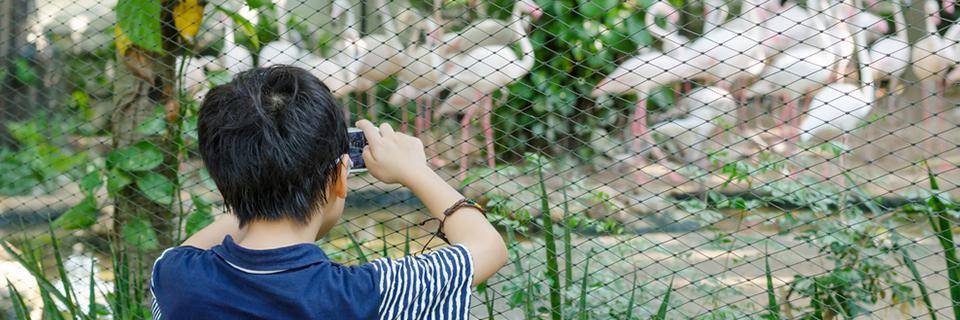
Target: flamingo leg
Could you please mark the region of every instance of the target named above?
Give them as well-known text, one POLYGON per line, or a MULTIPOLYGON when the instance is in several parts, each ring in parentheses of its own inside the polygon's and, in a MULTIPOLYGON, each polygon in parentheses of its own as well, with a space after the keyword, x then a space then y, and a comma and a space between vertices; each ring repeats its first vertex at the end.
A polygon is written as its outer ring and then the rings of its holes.
POLYGON ((779 134, 781 137, 781 142, 784 146, 788 143, 789 137, 789 128, 791 124, 792 112, 792 101, 788 95, 781 95, 781 99, 783 104, 780 116, 780 126, 779 134))
MULTIPOLYGON (((944 97, 947 84, 945 79, 938 78, 936 83, 937 85, 937 100, 936 100, 933 108, 934 126, 934 136, 931 142, 933 145, 931 150, 938 159, 946 151, 942 142, 942 137, 945 133, 944 130, 946 122, 941 113, 944 112, 942 108, 945 97, 944 97)), ((940 163, 935 170, 938 172, 950 170, 951 167, 950 162, 944 159, 940 159, 940 163)))
MULTIPOLYGON (((667 157, 657 145, 650 134, 647 124, 647 120, 646 99, 639 99, 636 107, 634 111, 631 126, 632 142, 634 151, 639 153, 642 149, 641 140, 649 145, 651 152, 657 161, 666 161, 667 157)), ((667 175, 667 178, 676 183, 680 183, 686 180, 672 169, 667 175)), ((646 161, 640 156, 637 164, 641 169, 647 165, 646 161)), ((638 177, 638 183, 644 183, 649 181, 638 177)))
POLYGON ((640 186, 650 182, 649 176, 642 171, 647 165, 646 161, 641 153, 642 148, 640 140, 645 130, 646 110, 646 100, 642 98, 639 98, 631 119, 630 130, 631 135, 630 140, 633 151, 636 155, 634 159, 635 164, 638 168, 635 174, 635 180, 640 186))
POLYGON ((423 113, 422 109, 423 105, 423 99, 420 97, 414 98, 416 110, 415 115, 415 130, 414 132, 416 137, 421 137, 423 130, 424 121, 423 120, 423 113))
POLYGON ((493 102, 491 94, 488 94, 483 97, 484 113, 481 119, 481 123, 483 128, 487 155, 487 163, 490 168, 495 168, 495 158, 494 133, 492 125, 493 102))
POLYGON ((846 159, 849 148, 847 147, 848 135, 846 132, 841 135, 841 142, 843 149, 839 156, 839 169, 841 174, 838 174, 839 184, 842 189, 846 189, 846 183, 842 173, 847 172, 846 159))
POLYGON ((889 88, 886 95, 887 97, 887 111, 890 112, 896 109, 896 97, 895 92, 897 89, 899 79, 895 76, 891 76, 888 85, 889 88))
POLYGON ((466 110, 466 112, 461 122, 461 141, 460 145, 461 149, 461 153, 459 173, 459 180, 463 182, 466 178, 469 162, 468 158, 471 120, 474 115, 476 108, 471 107, 466 110))

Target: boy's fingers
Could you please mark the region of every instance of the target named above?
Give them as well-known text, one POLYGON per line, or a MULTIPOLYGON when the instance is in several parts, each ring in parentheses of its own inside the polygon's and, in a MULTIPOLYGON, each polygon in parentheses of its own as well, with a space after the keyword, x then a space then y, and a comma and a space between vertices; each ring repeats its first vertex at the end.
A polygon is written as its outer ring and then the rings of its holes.
POLYGON ((362 158, 366 164, 369 164, 375 162, 375 159, 372 153, 371 149, 368 145, 363 148, 362 154, 362 158))
POLYGON ((379 145, 382 143, 382 139, 381 134, 373 123, 369 121, 364 119, 356 122, 356 126, 362 130, 367 141, 369 145, 379 145))
POLYGON ((385 122, 380 125, 380 134, 384 137, 391 137, 395 134, 393 129, 390 125, 390 124, 385 122))

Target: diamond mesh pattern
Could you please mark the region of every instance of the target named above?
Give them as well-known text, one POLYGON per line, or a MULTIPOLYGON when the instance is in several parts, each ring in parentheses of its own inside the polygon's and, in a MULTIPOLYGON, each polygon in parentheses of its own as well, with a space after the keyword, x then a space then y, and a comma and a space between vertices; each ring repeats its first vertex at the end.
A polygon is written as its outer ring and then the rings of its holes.
MULTIPOLYGON (((667 318, 713 319, 956 318, 960 297, 950 298, 951 234, 960 212, 956 203, 960 133, 955 82, 960 81, 960 24, 949 0, 669 1, 556 0, 432 1, 380 0, 215 0, 5 0, 0 5, 0 241, 11 249, 0 253, 0 277, 10 284, 0 294, 0 318, 51 316, 57 308, 71 315, 74 311, 47 293, 71 285, 80 312, 90 313, 90 285, 101 317, 139 318, 118 309, 117 296, 132 292, 132 304, 146 308, 148 294, 117 284, 136 283, 162 248, 178 243, 223 212, 222 200, 197 153, 196 113, 207 90, 254 66, 289 64, 306 69, 325 82, 339 100, 350 123, 362 118, 385 122, 424 141, 431 165, 469 196, 487 205, 489 216, 508 241, 511 262, 474 292, 471 314, 477 318, 649 319, 665 309, 667 318), (120 243, 138 250, 125 262, 117 259, 120 243), (552 306, 549 297, 555 283, 562 303, 552 306), (24 314, 18 313, 14 290, 23 298, 24 314), (548 256, 546 241, 557 244, 556 256, 548 256), (548 259, 559 262, 558 274, 548 270, 548 259), (51 288, 31 275, 31 270, 50 280, 51 288), (34 264, 16 262, 22 255, 32 256, 34 264)), ((343 221, 319 243, 334 259, 349 264, 422 250, 436 225, 418 226, 428 215, 410 191, 361 174, 349 177, 350 194, 343 221)))

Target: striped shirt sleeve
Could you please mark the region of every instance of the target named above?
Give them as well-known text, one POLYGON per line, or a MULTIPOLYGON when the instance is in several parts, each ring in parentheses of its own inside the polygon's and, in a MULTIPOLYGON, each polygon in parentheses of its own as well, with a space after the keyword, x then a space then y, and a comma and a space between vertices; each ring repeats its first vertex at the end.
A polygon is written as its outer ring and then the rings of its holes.
POLYGON ((400 259, 378 259, 372 263, 379 273, 379 291, 381 295, 378 312, 380 320, 425 319, 467 319, 470 304, 471 284, 473 280, 473 267, 470 255, 466 247, 458 244, 440 249, 428 254, 405 257, 400 259))

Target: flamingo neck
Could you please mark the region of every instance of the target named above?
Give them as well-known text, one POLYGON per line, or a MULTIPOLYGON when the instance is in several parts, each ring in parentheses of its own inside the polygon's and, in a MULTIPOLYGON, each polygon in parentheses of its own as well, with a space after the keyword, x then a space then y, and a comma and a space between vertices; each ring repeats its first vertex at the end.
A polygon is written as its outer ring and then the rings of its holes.
POLYGON ((520 63, 524 69, 529 70, 533 67, 535 60, 533 47, 526 30, 530 23, 530 18, 527 14, 516 18, 517 18, 513 24, 513 31, 522 35, 519 41, 520 43, 522 57, 520 63))
POLYGON ((395 17, 390 13, 387 3, 383 0, 377 0, 378 9, 377 9, 380 14, 383 26, 385 32, 388 37, 393 37, 398 34, 397 30, 396 21, 395 17))
POLYGON ((929 5, 929 1, 924 4, 925 22, 925 29, 928 36, 932 36, 937 35, 937 28, 936 26, 938 18, 934 16, 937 14, 936 10, 931 10, 937 7, 937 4, 929 5))
MULTIPOLYGON (((874 72, 869 66, 872 62, 871 56, 866 48, 867 42, 864 32, 856 32, 853 36, 854 47, 857 48, 857 64, 860 74, 861 81, 863 85, 862 89, 867 102, 872 105, 875 99, 874 72)), ((857 8, 861 7, 861 0, 854 0, 853 6, 857 8)), ((845 3, 850 0, 844 0, 845 3)))
POLYGON ((905 43, 908 43, 908 33, 906 21, 904 14, 905 9, 901 0, 897 0, 895 3, 895 7, 898 11, 894 16, 894 26, 896 35, 898 39, 905 43))
MULTIPOLYGON (((654 12, 648 10, 645 14, 644 20, 648 31, 655 36, 661 39, 663 43, 663 52, 670 52, 679 49, 689 41, 676 33, 676 28, 672 28, 668 29, 662 28, 656 24, 654 12)), ((668 21, 668 25, 670 25, 668 21)))

